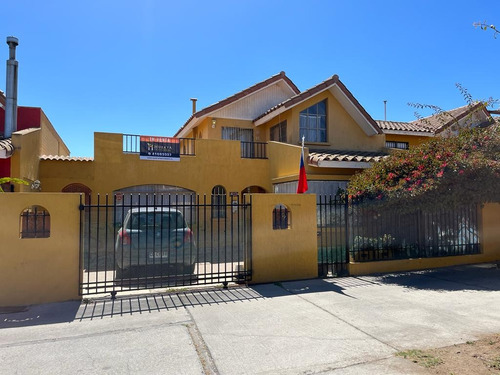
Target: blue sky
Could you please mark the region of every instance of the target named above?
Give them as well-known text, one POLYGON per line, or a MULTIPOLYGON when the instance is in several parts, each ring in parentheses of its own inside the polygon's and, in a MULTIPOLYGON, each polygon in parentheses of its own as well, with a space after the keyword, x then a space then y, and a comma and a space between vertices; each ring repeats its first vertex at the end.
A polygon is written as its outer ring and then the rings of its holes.
MULTIPOLYGON (((500 47, 500 38, 495 39, 492 32, 472 27, 477 20, 500 25, 500 4, 499 0, 469 1, 400 1, 272 0, 192 1, 174 2, 163 0, 37 1, 18 0, 2 3, 0 31, 0 60, 8 60, 8 48, 4 38, 10 35, 18 37, 19 84, 18 105, 42 107, 74 156, 93 156, 93 132, 112 132, 148 135, 172 136, 191 114, 191 97, 197 97, 199 110, 284 70, 302 91, 336 74, 375 120, 384 118, 383 100, 387 100, 387 120, 410 121, 416 118, 408 102, 438 105, 446 110, 467 104, 454 84, 459 83, 476 99, 500 98, 500 76, 497 71, 500 47)), ((5 90, 5 65, 0 62, 0 89, 5 90)))

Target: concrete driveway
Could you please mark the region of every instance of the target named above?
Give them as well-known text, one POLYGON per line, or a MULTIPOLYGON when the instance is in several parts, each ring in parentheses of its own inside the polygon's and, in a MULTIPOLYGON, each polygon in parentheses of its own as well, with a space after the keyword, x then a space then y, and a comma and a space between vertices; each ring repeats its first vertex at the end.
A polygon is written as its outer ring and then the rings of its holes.
POLYGON ((63 374, 67 373, 138 374, 421 374, 426 374, 424 369, 393 355, 398 351, 415 348, 441 347, 477 339, 483 335, 500 332, 500 271, 495 265, 487 264, 427 271, 376 276, 319 279, 223 289, 211 288, 130 296, 120 296, 112 302, 109 298, 92 300, 87 303, 72 302, 33 306, 15 311, 0 310, 0 374, 63 374))

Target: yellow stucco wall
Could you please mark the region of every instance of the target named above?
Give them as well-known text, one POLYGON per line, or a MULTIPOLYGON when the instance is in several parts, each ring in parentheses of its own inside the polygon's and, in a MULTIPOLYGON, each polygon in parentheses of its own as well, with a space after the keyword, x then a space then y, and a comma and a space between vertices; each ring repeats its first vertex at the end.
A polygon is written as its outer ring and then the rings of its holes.
POLYGON ((316 196, 299 194, 254 194, 252 198, 252 266, 253 272, 252 283, 258 283, 311 278, 317 277, 318 273, 317 260, 316 215, 316 196), (291 216, 291 225, 289 229, 279 230, 273 230, 273 209, 280 203, 285 205, 289 209, 291 216))
MULTIPOLYGON (((11 177, 20 178, 29 181, 33 181, 39 179, 39 152, 41 145, 41 129, 28 129, 12 133, 12 140, 15 150, 11 158, 11 177)), ((29 185, 15 185, 15 191, 27 192, 31 190, 29 185)))
POLYGON ((424 258, 400 260, 369 262, 351 262, 349 266, 349 272, 351 276, 365 275, 377 273, 385 273, 426 269, 468 264, 488 262, 496 261, 500 260, 500 204, 486 204, 481 211, 480 217, 481 237, 480 241, 481 245, 481 254, 473 255, 455 256, 436 258, 424 258))
POLYGON ((407 142, 409 145, 409 147, 414 147, 426 142, 427 142, 433 138, 434 137, 416 136, 408 135, 390 134, 386 134, 386 141, 403 142, 407 142))
POLYGON ((42 132, 41 136, 40 155, 54 155, 69 156, 70 152, 68 148, 55 129, 43 111, 41 111, 41 128, 42 132))
POLYGON ((2 215, 2 224, 0 228, 0 306, 26 305, 79 299, 78 291, 79 287, 79 194, 15 193, 5 193, 0 195, 0 204, 2 215), (33 205, 38 205, 48 209, 50 216, 50 238, 20 238, 20 215, 24 209, 33 205))
POLYGON ((240 192, 249 186, 260 186, 269 192, 272 188, 269 176, 269 159, 247 159, 241 158, 241 150, 239 141, 197 139, 195 146, 196 156, 182 156, 179 162, 165 161, 140 160, 139 154, 126 154, 122 152, 122 134, 95 133, 95 156, 93 162, 42 160, 40 174, 44 191, 60 191, 65 186, 71 183, 81 183, 87 186, 95 193, 109 193, 122 188, 139 185, 154 184, 162 184, 182 187, 193 191, 197 193, 210 195, 213 187, 220 184, 225 187, 227 192, 240 192))
POLYGON ((300 144, 299 129, 300 129, 299 118, 300 112, 321 101, 327 98, 327 142, 323 143, 305 143, 309 148, 314 149, 356 150, 373 151, 381 151, 385 146, 385 134, 368 136, 347 112, 333 95, 328 90, 314 96, 277 116, 265 124, 259 126, 267 138, 262 139, 269 139, 270 129, 273 126, 286 119, 287 121, 287 142, 291 144, 300 144))

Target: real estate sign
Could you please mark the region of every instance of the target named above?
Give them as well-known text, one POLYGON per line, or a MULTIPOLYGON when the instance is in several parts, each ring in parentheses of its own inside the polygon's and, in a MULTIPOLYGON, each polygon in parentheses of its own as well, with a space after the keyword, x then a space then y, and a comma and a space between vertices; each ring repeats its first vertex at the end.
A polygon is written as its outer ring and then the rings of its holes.
POLYGON ((140 159, 149 160, 179 161, 180 161, 180 146, 179 139, 175 138, 167 137, 145 136, 140 136, 140 159))

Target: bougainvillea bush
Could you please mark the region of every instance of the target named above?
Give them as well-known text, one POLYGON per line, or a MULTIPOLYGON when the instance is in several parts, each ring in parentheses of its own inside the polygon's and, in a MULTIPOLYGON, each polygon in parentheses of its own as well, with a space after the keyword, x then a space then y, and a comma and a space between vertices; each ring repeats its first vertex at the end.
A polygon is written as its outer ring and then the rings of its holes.
POLYGON ((396 205, 401 209, 414 207, 425 208, 440 208, 460 205, 462 203, 500 202, 500 128, 497 124, 486 128, 464 129, 455 137, 443 138, 437 137, 426 143, 406 151, 399 151, 361 173, 354 176, 349 185, 348 192, 350 197, 361 199, 365 202, 384 203, 384 206, 396 205))

